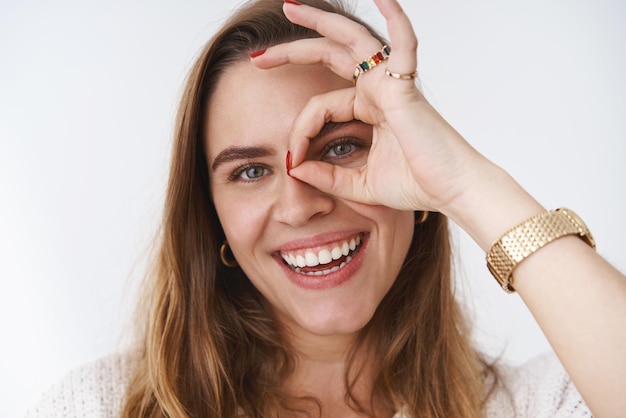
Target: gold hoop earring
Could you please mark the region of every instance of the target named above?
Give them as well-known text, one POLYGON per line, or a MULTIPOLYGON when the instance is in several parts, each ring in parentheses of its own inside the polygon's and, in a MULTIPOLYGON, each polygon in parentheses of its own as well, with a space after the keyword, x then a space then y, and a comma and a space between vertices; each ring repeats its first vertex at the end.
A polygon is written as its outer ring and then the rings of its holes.
POLYGON ((223 264, 227 267, 233 268, 238 266, 236 259, 229 260, 226 255, 226 253, 228 249, 228 243, 226 239, 221 246, 219 254, 220 254, 220 259, 222 263, 223 264))
POLYGON ((420 215, 415 217, 415 225, 419 225, 425 223, 427 220, 429 216, 429 211, 421 211, 421 213, 416 211, 416 215, 420 215))

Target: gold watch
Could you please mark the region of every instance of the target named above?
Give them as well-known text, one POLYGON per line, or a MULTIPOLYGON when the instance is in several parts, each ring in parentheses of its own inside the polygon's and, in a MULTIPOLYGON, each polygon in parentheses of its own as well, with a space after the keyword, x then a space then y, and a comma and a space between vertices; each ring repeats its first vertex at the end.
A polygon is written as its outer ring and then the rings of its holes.
POLYGON ((503 289, 508 293, 514 292, 512 272, 519 263, 545 245, 561 237, 568 235, 577 235, 593 248, 595 248, 595 242, 590 231, 582 219, 571 210, 565 207, 539 214, 532 217, 508 231, 493 244, 487 254, 487 267, 503 289))

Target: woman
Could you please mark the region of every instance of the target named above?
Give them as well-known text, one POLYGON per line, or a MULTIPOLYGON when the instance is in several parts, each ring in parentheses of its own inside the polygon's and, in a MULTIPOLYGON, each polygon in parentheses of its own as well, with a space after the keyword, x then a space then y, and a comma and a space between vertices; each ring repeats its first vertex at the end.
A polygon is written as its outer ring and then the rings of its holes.
POLYGON ((587 416, 588 410, 573 384, 552 362, 535 365, 555 371, 542 382, 530 371, 513 371, 492 366, 472 348, 451 287, 447 218, 464 228, 489 255, 490 266, 503 288, 518 291, 545 332, 588 407, 598 416, 617 416, 625 407, 619 391, 624 387, 626 330, 618 322, 626 313, 626 279, 595 253, 585 224, 569 211, 548 212, 503 171, 478 153, 430 107, 416 86, 416 40, 410 23, 395 0, 375 1, 388 24, 390 49, 371 29, 333 3, 311 0, 304 5, 292 1, 258 0, 239 11, 210 42, 192 70, 180 108, 159 258, 146 295, 145 337, 138 352, 106 360, 78 375, 76 387, 90 378, 97 393, 84 397, 101 416, 154 417, 217 416, 459 416, 587 416), (506 232, 523 224, 522 234, 506 232))

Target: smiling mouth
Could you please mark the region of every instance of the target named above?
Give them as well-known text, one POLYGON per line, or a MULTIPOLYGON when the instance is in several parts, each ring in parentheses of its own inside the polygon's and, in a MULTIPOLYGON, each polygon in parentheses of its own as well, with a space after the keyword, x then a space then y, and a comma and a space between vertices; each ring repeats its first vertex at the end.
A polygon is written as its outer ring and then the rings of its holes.
POLYGON ((280 254, 285 264, 295 272, 299 274, 314 276, 323 276, 340 270, 352 261, 356 253, 360 250, 363 239, 362 234, 357 234, 350 238, 325 245, 320 247, 296 250, 292 251, 281 251, 280 254))

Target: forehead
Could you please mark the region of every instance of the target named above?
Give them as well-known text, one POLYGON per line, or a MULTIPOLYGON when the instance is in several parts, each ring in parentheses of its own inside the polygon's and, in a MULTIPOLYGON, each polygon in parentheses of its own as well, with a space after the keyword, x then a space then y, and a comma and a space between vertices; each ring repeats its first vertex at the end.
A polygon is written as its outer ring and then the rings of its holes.
POLYGON ((326 68, 318 65, 286 65, 271 69, 258 69, 247 60, 235 64, 222 75, 211 98, 207 109, 205 129, 205 140, 208 157, 212 158, 224 148, 235 145, 250 145, 262 142, 286 141, 289 130, 297 114, 311 97, 330 91, 350 86, 351 83, 339 77, 326 68))

